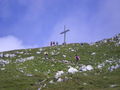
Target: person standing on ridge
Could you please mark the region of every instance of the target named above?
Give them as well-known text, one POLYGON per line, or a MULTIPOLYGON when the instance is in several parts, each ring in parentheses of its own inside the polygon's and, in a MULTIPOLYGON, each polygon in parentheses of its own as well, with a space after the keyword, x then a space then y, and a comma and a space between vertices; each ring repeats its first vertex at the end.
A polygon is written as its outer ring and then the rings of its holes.
POLYGON ((58 46, 58 42, 56 42, 56 46, 58 46))
POLYGON ((53 46, 53 42, 51 40, 50 45, 51 46, 53 46))

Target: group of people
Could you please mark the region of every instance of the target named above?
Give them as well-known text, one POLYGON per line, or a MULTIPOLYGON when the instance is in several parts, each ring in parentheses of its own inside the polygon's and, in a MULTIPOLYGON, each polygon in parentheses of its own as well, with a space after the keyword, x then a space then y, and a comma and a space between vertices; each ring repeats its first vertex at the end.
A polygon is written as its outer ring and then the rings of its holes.
POLYGON ((50 46, 58 46, 58 42, 51 41, 50 44, 50 46))

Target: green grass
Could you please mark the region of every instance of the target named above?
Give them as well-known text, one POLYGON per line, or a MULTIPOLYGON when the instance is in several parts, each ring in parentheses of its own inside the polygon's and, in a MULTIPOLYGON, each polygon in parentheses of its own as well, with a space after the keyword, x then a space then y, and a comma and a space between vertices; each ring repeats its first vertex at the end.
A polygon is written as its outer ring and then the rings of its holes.
MULTIPOLYGON (((118 46, 114 45, 118 42, 115 38, 116 42, 111 42, 103 43, 99 42, 93 45, 90 45, 86 43, 83 45, 77 44, 79 43, 73 44, 68 44, 65 46, 59 45, 61 46, 47 47, 43 47, 41 52, 40 50, 41 48, 30 49, 14 50, 15 51, 1 52, 0 54, 3 53, 4 55, 7 54, 14 54, 17 56, 13 57, 0 57, 0 60, 8 60, 11 62, 3 67, 0 63, 0 90, 36 90, 41 87, 42 89, 43 90, 120 90, 120 68, 117 69, 111 72, 108 70, 108 66, 109 67, 116 64, 116 63, 120 65, 120 62, 117 60, 120 60, 120 46, 118 46), (68 66, 71 66, 78 69, 81 65, 92 65, 94 69, 95 70, 90 71, 80 72, 73 74, 66 73, 69 68, 68 66), (57 71, 64 71, 65 73, 60 77, 63 79, 68 78, 62 82, 57 82, 57 79, 55 79, 55 75, 57 71), (111 60, 115 63, 109 64, 110 63, 105 63, 105 66, 101 69, 96 68, 98 64, 105 62, 106 60, 111 60), (34 59, 23 62, 16 62, 17 59, 25 58, 33 56, 34 56, 34 59), (74 59, 75 54, 79 55, 81 59, 80 60, 80 61, 76 63, 75 58, 74 59), (49 54, 48 53, 48 58, 46 61, 44 58, 44 53, 46 50, 49 54), (68 63, 64 63, 61 61, 66 60, 70 62, 68 63), (48 83, 52 80, 55 83, 48 83), (1 68, 5 68, 5 70, 1 70, 1 68), (95 55, 92 55, 93 52, 95 52, 95 55), (64 58, 63 55, 67 55, 64 58), (22 53, 17 53, 19 52, 24 52, 22 53), (27 76, 27 75, 31 75, 32 76, 27 76), (39 54, 36 52, 40 52, 39 54)), ((107 39, 110 40, 112 39, 107 39)))

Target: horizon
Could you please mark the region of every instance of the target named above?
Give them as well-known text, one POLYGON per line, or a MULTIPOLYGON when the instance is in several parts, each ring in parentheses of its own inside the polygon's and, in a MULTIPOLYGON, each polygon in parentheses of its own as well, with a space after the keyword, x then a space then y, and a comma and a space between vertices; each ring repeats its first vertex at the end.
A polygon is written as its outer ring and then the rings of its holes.
MULTIPOLYGON (((0 51, 0 53, 5 52, 13 51, 16 50, 29 49, 42 48, 48 47, 52 47, 50 44, 50 42, 48 45, 41 47, 30 47, 24 48, 26 47, 20 48, 16 49, 18 48, 14 49, 4 51, 6 50, 3 51, 0 51)), ((102 40, 106 40, 114 37, 120 35, 120 33, 116 34, 112 37, 108 38, 106 38, 102 39, 95 42, 89 42, 91 43, 86 42, 82 42, 78 43, 74 42, 70 43, 66 43, 67 45, 70 44, 79 44, 86 43, 90 45, 94 45, 93 44, 102 40)), ((63 43, 59 44, 58 43, 58 47, 60 45, 63 45, 63 43)), ((55 41, 55 43, 56 43, 56 42, 55 41)), ((56 45, 55 44, 55 46, 56 46, 56 45)))
POLYGON ((67 43, 80 43, 85 42, 90 43, 109 38, 113 37, 115 35, 120 33, 120 24, 119 26, 120 20, 120 4, 119 6, 120 1, 118 0, 89 0, 71 0, 67 1, 63 0, 0 0, 0 48, 0 52, 3 51, 15 50, 16 49, 44 47, 49 45, 50 42, 53 41, 59 42, 59 44, 63 44, 63 35, 59 34, 64 31, 64 25, 66 25, 66 28, 70 30, 71 31, 67 33, 67 43))

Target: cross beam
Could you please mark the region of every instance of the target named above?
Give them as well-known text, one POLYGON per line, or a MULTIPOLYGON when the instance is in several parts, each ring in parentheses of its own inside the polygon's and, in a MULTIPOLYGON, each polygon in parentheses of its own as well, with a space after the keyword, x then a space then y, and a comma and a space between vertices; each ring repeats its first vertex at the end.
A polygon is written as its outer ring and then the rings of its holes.
POLYGON ((66 26, 64 24, 64 31, 59 34, 64 34, 64 44, 66 44, 66 33, 71 30, 67 29, 66 31, 66 26))

